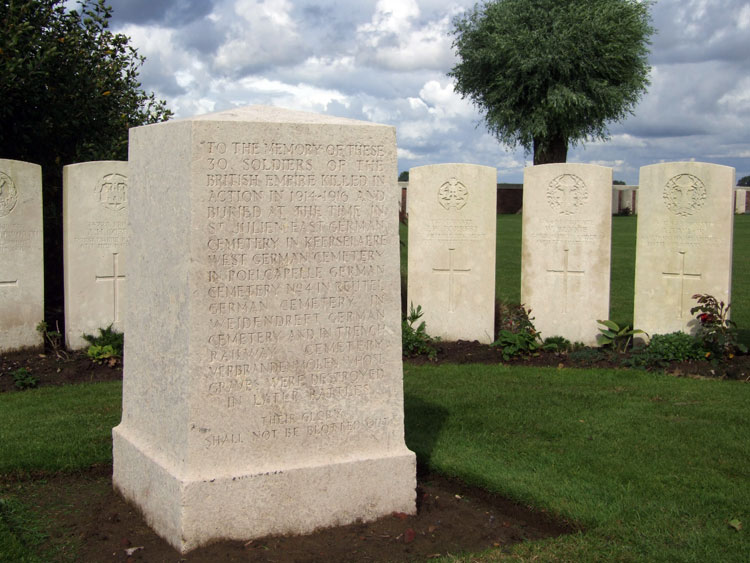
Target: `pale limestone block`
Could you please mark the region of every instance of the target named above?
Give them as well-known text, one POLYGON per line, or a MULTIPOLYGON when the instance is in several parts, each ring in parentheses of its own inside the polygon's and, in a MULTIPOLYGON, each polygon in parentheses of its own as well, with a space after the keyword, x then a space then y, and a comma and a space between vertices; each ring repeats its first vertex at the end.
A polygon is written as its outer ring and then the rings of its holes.
POLYGON ((470 164, 440 164, 411 168, 410 173, 408 206, 409 214, 408 267, 407 306, 422 306, 426 328, 428 334, 450 341, 465 340, 491 343, 494 339, 496 224, 497 172, 495 168, 470 164))
POLYGON ((695 162, 675 162, 647 166, 640 168, 638 230, 636 248, 634 315, 634 326, 652 335, 681 331, 695 333, 697 322, 689 310, 697 304, 692 295, 706 292, 727 303, 730 299, 732 262, 734 169, 726 166, 695 162))
POLYGON ((549 164, 528 167, 524 171, 524 193, 522 227, 522 275, 521 302, 532 311, 536 329, 545 337, 562 336, 571 341, 594 345, 598 331, 597 320, 609 318, 611 233, 611 210, 612 168, 585 164, 549 164))
POLYGON ((84 333, 98 335, 98 329, 110 326, 120 332, 124 332, 124 315, 126 300, 127 197, 128 163, 121 161, 98 161, 71 165, 63 167, 63 216, 66 346, 73 351, 87 347, 89 343, 81 337, 84 333))
POLYGON ((735 200, 735 214, 745 214, 747 210, 746 199, 747 201, 747 194, 748 190, 741 188, 735 188, 734 192, 735 200))
POLYGON ((44 318, 43 241, 42 210, 42 189, 41 166, 21 161, 0 159, 0 352, 30 347, 37 347, 43 344, 42 338, 36 327, 44 318))
POLYGON ((302 534, 320 527, 372 520, 395 511, 415 513, 415 457, 404 444, 400 314, 398 213, 395 130, 388 126, 274 108, 255 106, 130 130, 129 239, 129 295, 125 325, 133 327, 126 340, 122 423, 114 429, 114 486, 140 508, 155 531, 183 553, 218 538, 246 540, 271 534, 302 534))

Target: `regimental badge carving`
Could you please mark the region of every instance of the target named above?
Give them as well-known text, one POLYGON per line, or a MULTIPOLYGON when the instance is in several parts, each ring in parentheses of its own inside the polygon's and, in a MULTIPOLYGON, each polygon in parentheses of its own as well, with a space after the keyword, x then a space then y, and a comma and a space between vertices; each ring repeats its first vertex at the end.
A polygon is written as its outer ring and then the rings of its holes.
POLYGON ((114 211, 118 211, 126 207, 127 203, 127 177, 117 173, 112 173, 102 177, 95 187, 95 191, 99 199, 99 203, 103 207, 114 211))
POLYGON ((672 213, 682 216, 690 216, 704 206, 707 195, 705 185, 698 177, 690 174, 680 174, 673 177, 667 182, 663 191, 663 200, 666 206, 672 213))
POLYGON ((442 184, 438 191, 438 200, 441 206, 448 210, 460 210, 466 205, 469 195, 468 189, 459 181, 454 177, 442 184))
POLYGON ((9 215, 13 210, 17 202, 18 194, 16 187, 11 177, 0 171, 0 217, 9 215))
POLYGON ((563 174, 553 179, 548 186, 546 194, 547 201, 551 208, 561 214, 566 215, 572 215, 578 212, 588 199, 588 190, 583 180, 578 176, 571 174, 563 174))

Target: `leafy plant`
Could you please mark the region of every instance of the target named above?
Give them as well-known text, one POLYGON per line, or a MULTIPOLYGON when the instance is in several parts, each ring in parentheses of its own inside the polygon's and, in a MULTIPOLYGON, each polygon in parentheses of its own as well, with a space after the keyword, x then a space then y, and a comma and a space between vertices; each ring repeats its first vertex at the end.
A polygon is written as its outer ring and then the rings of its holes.
POLYGON ((512 332, 508 330, 501 330, 492 346, 497 346, 501 347, 503 359, 506 361, 518 356, 527 356, 535 353, 543 346, 537 334, 526 331, 522 332, 512 332))
POLYGON ((696 294, 691 297, 697 300, 698 305, 690 309, 691 314, 696 315, 699 324, 696 336, 706 349, 718 357, 726 356, 731 357, 737 352, 747 353, 747 347, 738 341, 736 323, 728 318, 731 305, 718 300, 714 296, 707 294, 696 294))
POLYGON ((105 329, 100 328, 98 336, 87 334, 81 335, 90 345, 87 350, 87 356, 97 363, 108 363, 113 366, 122 358, 124 345, 124 334, 114 329, 111 324, 105 329))
POLYGON ((411 303, 409 313, 406 318, 402 321, 402 354, 406 356, 413 356, 426 355, 430 360, 435 361, 437 357, 437 350, 435 343, 439 342, 439 338, 429 336, 426 331, 426 323, 423 321, 414 327, 416 322, 422 317, 424 313, 420 304, 415 310, 413 303, 411 303))
POLYGON ((496 326, 498 333, 503 330, 509 331, 514 333, 525 332, 530 332, 537 333, 533 324, 533 317, 530 316, 531 311, 526 309, 524 305, 516 303, 510 303, 502 301, 496 301, 496 326))
POLYGON ((639 329, 631 329, 629 325, 621 327, 613 321, 609 320, 597 320, 598 323, 604 325, 604 327, 599 327, 600 334, 598 336, 600 345, 604 347, 612 347, 613 350, 622 353, 626 352, 632 341, 632 337, 637 334, 647 334, 639 329))
POLYGON ((514 357, 535 354, 543 345, 540 334, 534 326, 533 319, 530 315, 531 311, 526 309, 523 304, 507 303, 499 301, 496 306, 496 315, 498 330, 496 339, 491 345, 501 347, 503 359, 507 361, 514 357))
POLYGON ((40 321, 36 327, 36 331, 41 334, 46 346, 54 352, 57 358, 62 359, 68 359, 68 355, 64 349, 62 333, 58 330, 60 326, 56 325, 57 330, 51 331, 45 321, 40 321))
POLYGON ((554 351, 562 353, 566 353, 572 350, 573 346, 570 341, 565 338, 561 336, 554 336, 543 339, 542 349, 547 350, 554 351))
POLYGON ((15 387, 20 390, 35 388, 38 386, 39 380, 31 374, 31 372, 26 368, 22 367, 11 372, 14 382, 15 387))
POLYGON ((628 364, 635 367, 663 367, 674 361, 701 360, 705 359, 706 350, 697 339, 683 332, 674 332, 667 334, 656 334, 652 336, 647 346, 633 353, 628 364))

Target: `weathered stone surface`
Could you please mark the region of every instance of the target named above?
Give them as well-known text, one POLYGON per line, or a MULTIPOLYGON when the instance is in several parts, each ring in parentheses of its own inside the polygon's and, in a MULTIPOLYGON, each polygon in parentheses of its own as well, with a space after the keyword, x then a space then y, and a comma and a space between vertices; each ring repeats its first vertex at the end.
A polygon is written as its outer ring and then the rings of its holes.
POLYGON ((415 456, 404 446, 400 314, 398 215, 395 131, 389 126, 256 106, 130 130, 130 192, 129 303, 125 321, 132 329, 126 340, 122 423, 114 429, 114 487, 143 510, 151 527, 182 552, 218 538, 249 539, 270 534, 304 533, 320 527, 374 519, 394 511, 415 513, 415 456))
POLYGON ((741 188, 735 188, 735 213, 740 214, 745 214, 747 211, 747 194, 748 190, 741 188))
POLYGON ((66 345, 70 349, 79 349, 89 346, 81 334, 98 334, 98 329, 110 326, 124 333, 123 317, 126 303, 127 193, 128 164, 122 161, 98 161, 65 166, 63 170, 63 211, 66 345))
POLYGON ((44 319, 44 301, 41 167, 30 163, 0 158, 0 352, 42 345, 42 339, 35 327, 44 319))
POLYGON ((708 163, 688 162, 673 162, 642 167, 640 171, 638 230, 636 249, 636 264, 634 310, 634 326, 652 335, 679 331, 694 332, 698 324, 689 311, 697 303, 690 297, 698 293, 708 293, 729 303, 731 288, 733 222, 733 192, 735 173, 733 168, 708 163))
POLYGON ((462 339, 491 343, 494 338, 495 265, 496 241, 496 168, 467 164, 439 164, 410 169, 408 208, 409 219, 408 264, 408 305, 423 308, 427 331, 430 335, 451 341, 462 339))
POLYGON ((562 336, 573 342, 595 345, 598 332, 597 320, 609 318, 612 190, 612 170, 606 167, 582 164, 548 164, 527 167, 524 172, 524 190, 522 232, 522 277, 521 302, 532 311, 535 325, 543 337, 562 336))

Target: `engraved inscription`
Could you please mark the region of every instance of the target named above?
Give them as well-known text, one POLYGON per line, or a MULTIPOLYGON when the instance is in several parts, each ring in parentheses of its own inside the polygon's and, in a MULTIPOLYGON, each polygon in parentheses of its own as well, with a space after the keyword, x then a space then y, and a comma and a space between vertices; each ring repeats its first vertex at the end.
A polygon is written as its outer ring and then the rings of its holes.
POLYGON ((97 183, 94 189, 100 204, 103 208, 115 211, 123 210, 127 204, 127 177, 121 174, 116 173, 112 173, 103 176, 97 183))
POLYGON ((328 418, 310 414, 330 411, 333 405, 355 405, 367 411, 370 399, 385 390, 384 350, 392 335, 385 329, 385 250, 393 241, 387 222, 385 149, 383 145, 294 143, 227 139, 201 141, 200 150, 203 163, 203 220, 201 291, 204 303, 206 335, 200 354, 203 360, 203 394, 216 409, 241 412, 248 426, 221 429, 203 437, 207 448, 246 447, 263 441, 318 438, 385 428, 382 424, 367 423, 344 411, 328 418))
POLYGON ((680 174, 673 177, 667 182, 663 191, 663 201, 668 210, 674 214, 684 217, 692 215, 704 206, 707 194, 704 183, 696 176, 689 174, 680 174))
POLYGON ((11 177, 0 171, 0 217, 7 216, 12 212, 17 202, 18 196, 17 189, 11 177))
POLYGON ((447 210, 460 210, 465 206, 468 200, 469 195, 468 188, 454 177, 442 184, 438 190, 438 201, 443 208, 447 210))
POLYGON ((588 189, 581 178, 572 174, 563 174, 553 179, 550 183, 547 189, 546 194, 547 201, 551 208, 562 215, 572 215, 578 212, 588 199, 588 189))

